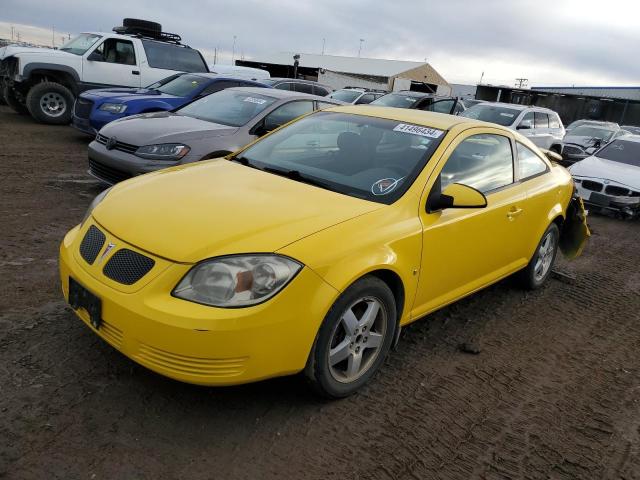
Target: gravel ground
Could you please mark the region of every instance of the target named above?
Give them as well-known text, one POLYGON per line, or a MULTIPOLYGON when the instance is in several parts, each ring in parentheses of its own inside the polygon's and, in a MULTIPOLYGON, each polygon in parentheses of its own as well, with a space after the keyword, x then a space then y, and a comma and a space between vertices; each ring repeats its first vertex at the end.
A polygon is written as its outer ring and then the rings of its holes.
POLYGON ((593 238, 581 259, 558 266, 572 278, 557 276, 538 292, 523 292, 508 279, 404 329, 398 350, 392 354, 373 383, 356 396, 337 402, 321 401, 308 392, 300 377, 283 378, 240 387, 214 389, 186 385, 163 378, 131 362, 91 333, 64 304, 57 279, 57 247, 65 231, 76 223, 100 187, 85 174, 87 138, 68 127, 43 126, 0 106, 0 279, 0 477, 12 479, 213 479, 329 478, 390 479, 640 479, 640 222, 592 216, 593 238), (462 352, 458 346, 466 341, 481 350, 477 355, 462 352))

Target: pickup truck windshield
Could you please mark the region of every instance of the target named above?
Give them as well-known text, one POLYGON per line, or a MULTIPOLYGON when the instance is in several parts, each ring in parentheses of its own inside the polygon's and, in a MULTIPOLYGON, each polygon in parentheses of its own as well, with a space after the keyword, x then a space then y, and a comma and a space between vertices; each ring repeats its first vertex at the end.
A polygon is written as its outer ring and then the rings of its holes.
POLYGON ((86 34, 81 34, 65 43, 59 50, 78 55, 82 55, 99 40, 102 36, 95 34, 88 34, 84 33, 86 34))

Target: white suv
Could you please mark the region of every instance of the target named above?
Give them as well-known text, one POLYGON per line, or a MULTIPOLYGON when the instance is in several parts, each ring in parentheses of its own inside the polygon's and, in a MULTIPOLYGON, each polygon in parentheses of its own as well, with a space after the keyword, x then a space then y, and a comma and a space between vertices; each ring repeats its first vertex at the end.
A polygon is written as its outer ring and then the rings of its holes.
POLYGON ((363 88, 349 87, 345 87, 345 88, 337 90, 328 95, 327 97, 353 104, 368 104, 385 95, 387 92, 379 90, 371 90, 363 88))
POLYGON ((540 107, 495 102, 474 105, 459 115, 459 116, 495 123, 518 131, 539 147, 545 149, 550 149, 552 145, 556 145, 560 143, 565 134, 565 130, 559 115, 552 110, 540 107))
POLYGON ((0 48, 0 94, 11 107, 20 113, 29 113, 38 121, 51 124, 68 124, 71 120, 73 104, 78 94, 89 89, 118 86, 123 87, 144 87, 178 72, 208 72, 208 68, 200 52, 180 43, 180 36, 163 32, 157 23, 134 19, 124 19, 123 26, 114 28, 114 33, 83 33, 69 41, 58 50, 53 49, 10 46, 0 48))

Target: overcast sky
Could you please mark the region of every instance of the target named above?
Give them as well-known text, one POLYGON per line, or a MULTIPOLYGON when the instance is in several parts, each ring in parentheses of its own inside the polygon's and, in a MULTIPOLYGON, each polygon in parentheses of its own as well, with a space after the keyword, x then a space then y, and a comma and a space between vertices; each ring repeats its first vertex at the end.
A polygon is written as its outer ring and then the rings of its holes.
POLYGON ((216 1, 212 0, 110 0, 106 2, 88 2, 84 0, 0 0, 0 36, 7 36, 8 22, 49 28, 55 26, 57 32, 108 31, 125 17, 141 18, 161 22, 165 31, 179 33, 189 45, 206 50, 206 57, 215 47, 222 51, 222 63, 230 63, 234 34, 236 38, 236 57, 260 59, 261 54, 273 52, 321 53, 324 37, 326 54, 357 56, 360 38, 364 39, 361 56, 402 60, 429 61, 450 83, 477 83, 484 71, 484 83, 513 84, 516 77, 528 78, 531 85, 640 85, 640 2, 632 0, 446 0, 401 0, 378 2, 355 0, 269 0, 216 1))

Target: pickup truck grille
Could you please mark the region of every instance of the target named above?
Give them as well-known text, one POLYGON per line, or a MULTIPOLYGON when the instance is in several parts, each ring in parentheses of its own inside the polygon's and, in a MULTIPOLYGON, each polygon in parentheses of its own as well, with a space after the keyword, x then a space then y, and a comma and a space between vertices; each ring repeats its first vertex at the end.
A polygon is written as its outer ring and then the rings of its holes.
MULTIPOLYGON (((139 147, 131 144, 124 143, 117 140, 111 149, 122 151, 126 153, 132 154, 136 152, 139 147)), ((101 144, 106 146, 110 138, 101 134, 97 134, 96 141, 101 144)))
POLYGON ((74 115, 79 118, 84 119, 88 119, 90 115, 93 105, 93 101, 87 100, 80 97, 76 101, 74 109, 74 115))

